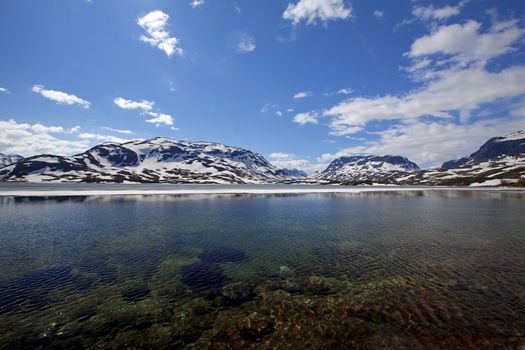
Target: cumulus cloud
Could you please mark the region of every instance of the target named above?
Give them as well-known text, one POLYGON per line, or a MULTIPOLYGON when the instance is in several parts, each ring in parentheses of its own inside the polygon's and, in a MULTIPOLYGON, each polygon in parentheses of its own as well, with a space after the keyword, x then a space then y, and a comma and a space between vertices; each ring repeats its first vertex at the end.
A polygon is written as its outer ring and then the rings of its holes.
POLYGON ((35 85, 32 87, 32 91, 39 94, 44 97, 50 100, 54 101, 58 104, 72 105, 76 105, 89 110, 91 103, 85 100, 74 95, 59 91, 46 89, 43 85, 35 85))
POLYGON ((170 58, 174 53, 181 56, 183 55, 184 51, 179 45, 179 40, 175 37, 171 35, 168 29, 168 25, 169 15, 159 10, 155 10, 137 19, 137 24, 146 31, 146 35, 141 35, 140 40, 163 51, 170 58))
POLYGON ((122 97, 118 97, 114 99, 115 106, 116 105, 121 108, 124 109, 132 110, 139 109, 145 112, 147 111, 151 111, 152 110, 154 106, 154 102, 148 101, 147 100, 137 101, 129 100, 122 97))
POLYGON ((309 97, 310 97, 314 94, 310 91, 302 91, 304 92, 299 92, 294 94, 293 98, 296 99, 301 99, 309 97))
POLYGON ((446 6, 437 8, 432 5, 426 6, 418 6, 414 7, 412 12, 414 16, 422 20, 428 21, 429 20, 443 20, 448 18, 452 16, 458 15, 461 11, 462 7, 466 5, 467 1, 464 0, 459 2, 457 6, 446 6))
POLYGON ((519 96, 525 93, 525 86, 522 82, 525 77, 525 66, 521 65, 512 66, 498 71, 489 71, 484 67, 489 60, 514 50, 513 46, 524 34, 525 30, 519 27, 517 20, 495 23, 487 33, 479 33, 479 22, 469 21, 462 25, 458 24, 440 27, 430 34, 417 39, 412 45, 408 57, 417 59, 409 72, 413 73, 416 70, 427 78, 422 80, 423 84, 420 88, 398 95, 388 95, 373 97, 357 97, 343 101, 324 112, 324 115, 331 118, 330 125, 333 135, 347 135, 358 131, 370 121, 393 120, 414 120, 428 116, 449 119, 459 116, 464 117, 487 104, 519 96), (440 62, 434 62, 433 57, 437 54, 448 54, 450 64, 442 66, 440 62), (470 62, 475 64, 465 64, 470 62))
MULTIPOLYGON (((127 100, 127 99, 121 97, 117 97, 114 101, 115 104, 121 108, 131 110, 140 110, 143 115, 147 115, 153 118, 147 119, 146 118, 146 122, 154 124, 157 126, 163 124, 167 126, 173 126, 174 125, 173 118, 171 115, 166 114, 152 111, 155 103, 151 101, 144 100, 140 101, 127 100)), ((171 130, 179 130, 173 127, 172 127, 171 130)))
POLYGON ((313 112, 307 112, 305 113, 300 113, 295 115, 293 119, 294 122, 302 125, 307 124, 318 124, 317 115, 317 113, 313 112))
POLYGON ((11 92, 6 88, 0 87, 0 91, 1 93, 5 93, 9 94, 11 92))
POLYGON ((109 127, 101 127, 101 129, 105 130, 122 134, 125 134, 130 135, 134 133, 130 130, 116 129, 109 127))
POLYGON ((154 124, 159 127, 160 124, 164 124, 167 126, 171 126, 174 124, 172 116, 167 114, 152 112, 147 112, 146 114, 153 117, 154 118, 148 119, 147 118, 146 122, 154 124))
POLYGON ((304 171, 309 174, 319 171, 326 169, 327 163, 325 162, 319 162, 315 163, 305 159, 295 159, 295 156, 292 154, 281 152, 274 152, 269 155, 270 161, 273 165, 280 169, 286 168, 289 169, 298 169, 304 171))
POLYGON ((525 86, 523 82, 525 78, 525 66, 516 66, 494 73, 478 68, 473 68, 462 70, 455 70, 443 72, 439 79, 433 81, 423 88, 404 95, 395 96, 391 95, 371 98, 363 97, 358 97, 344 101, 326 111, 324 115, 333 118, 330 125, 341 130, 345 127, 363 126, 370 121, 377 120, 414 119, 425 116, 432 116, 440 118, 453 118, 453 111, 472 111, 484 104, 511 97, 518 96, 525 93, 525 86))
POLYGON ((239 53, 247 53, 255 51, 256 47, 256 42, 254 37, 250 34, 242 32, 243 33, 238 33, 238 42, 236 48, 236 52, 239 53))
MULTIPOLYGON (((6 153, 20 154, 27 157, 28 156, 39 154, 55 154, 59 155, 76 153, 85 151, 89 144, 89 140, 73 140, 58 138, 50 133, 60 134, 64 134, 69 131, 63 127, 47 126, 40 124, 19 123, 11 118, 10 120, 0 120, 0 151, 6 153)), ((76 128, 71 128, 70 132, 76 128)))
POLYGON ((492 108, 495 103, 521 101, 525 95, 525 65, 518 64, 488 69, 487 64, 496 58, 515 51, 522 45, 525 32, 516 19, 502 22, 495 22, 485 31, 477 21, 470 21, 433 28, 429 34, 416 39, 405 56, 413 64, 406 70, 420 86, 404 93, 373 96, 360 96, 346 99, 324 111, 323 116, 329 117, 330 135, 347 137, 359 132, 369 136, 355 146, 342 149, 338 152, 325 154, 319 157, 319 161, 329 161, 340 156, 359 153, 370 154, 401 154, 424 166, 437 166, 446 161, 464 156, 473 152, 485 141, 493 136, 502 135, 525 128, 525 111, 521 104, 508 107, 509 113, 495 116, 492 108), (374 132, 368 131, 369 122, 384 122, 375 124, 374 132), (471 117, 475 112, 476 118, 471 117))
POLYGON ((306 159, 280 159, 278 160, 272 160, 271 163, 275 166, 280 169, 286 168, 287 169, 298 169, 310 174, 323 170, 327 167, 328 163, 326 162, 312 162, 306 159))
POLYGON ((440 54, 449 56, 452 61, 465 65, 469 63, 477 63, 484 64, 491 59, 516 50, 513 46, 525 33, 525 28, 520 28, 517 20, 511 20, 494 24, 487 33, 480 33, 481 23, 471 20, 463 24, 454 24, 446 26, 441 26, 428 35, 418 38, 411 46, 411 50, 406 54, 411 58, 415 58, 440 54))
POLYGON ((199 7, 205 4, 205 0, 193 0, 190 2, 190 6, 194 8, 199 7))
POLYGON ((289 3, 282 16, 284 19, 292 21, 293 24, 296 25, 303 21, 309 24, 317 23, 317 21, 326 22, 330 20, 342 20, 350 18, 352 15, 352 9, 350 5, 345 3, 343 0, 300 0, 296 3, 289 3))
POLYGON ((320 161, 330 161, 338 157, 353 154, 375 154, 379 155, 392 154, 402 155, 424 167, 431 166, 438 166, 448 160, 457 159, 470 154, 478 149, 485 141, 495 136, 504 135, 525 128, 525 120, 521 118, 493 118, 495 119, 483 120, 468 124, 459 124, 445 121, 435 122, 425 122, 421 121, 405 124, 399 124, 382 131, 376 133, 378 139, 367 141, 362 145, 343 149, 333 154, 324 154, 320 157, 320 161))

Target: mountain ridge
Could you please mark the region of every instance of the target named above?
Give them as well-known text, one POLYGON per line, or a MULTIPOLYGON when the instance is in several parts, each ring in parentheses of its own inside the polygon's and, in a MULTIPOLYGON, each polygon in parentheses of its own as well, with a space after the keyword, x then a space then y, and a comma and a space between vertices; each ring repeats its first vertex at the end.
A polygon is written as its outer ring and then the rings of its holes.
POLYGON ((484 143, 478 150, 463 158, 444 162, 439 169, 420 169, 418 165, 405 157, 393 155, 351 155, 336 158, 322 171, 309 176, 297 169, 278 169, 261 155, 246 149, 205 141, 182 141, 158 136, 148 140, 135 140, 123 143, 105 142, 73 156, 64 156, 47 154, 37 155, 21 159, 0 169, 0 181, 57 182, 75 182, 206 183, 333 183, 350 185, 367 184, 491 186, 505 185, 514 186, 525 186, 525 129, 503 136, 493 137, 484 143))
POLYGON ((23 157, 17 154, 9 154, 1 153, 0 151, 0 168, 13 164, 23 159, 23 157))
POLYGON ((88 182, 164 182, 187 183, 256 183, 281 179, 277 168, 260 155, 251 151, 218 143, 200 141, 194 142, 177 140, 161 137, 157 137, 147 140, 135 140, 120 144, 108 142, 95 146, 82 153, 72 156, 40 155, 29 157, 0 170, 0 180, 9 181, 53 182, 57 181, 88 182))

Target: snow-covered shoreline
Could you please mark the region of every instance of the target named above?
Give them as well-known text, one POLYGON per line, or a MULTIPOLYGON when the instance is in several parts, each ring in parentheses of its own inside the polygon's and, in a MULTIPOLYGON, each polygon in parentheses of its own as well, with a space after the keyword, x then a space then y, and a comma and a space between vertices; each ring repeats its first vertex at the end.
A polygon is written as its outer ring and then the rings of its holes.
MULTIPOLYGON (((267 185, 230 185, 212 186, 206 185, 178 186, 174 185, 172 189, 171 186, 159 186, 135 188, 128 186, 116 189, 114 185, 109 188, 69 188, 59 189, 58 186, 38 188, 27 188, 15 186, 12 189, 7 186, 0 186, 0 196, 29 197, 59 197, 82 196, 105 196, 128 195, 195 195, 218 194, 314 194, 347 193, 384 192, 443 191, 500 191, 525 192, 525 188, 493 187, 453 187, 389 186, 308 186, 286 185, 275 186, 267 185)), ((89 187, 98 187, 95 185, 89 187)))

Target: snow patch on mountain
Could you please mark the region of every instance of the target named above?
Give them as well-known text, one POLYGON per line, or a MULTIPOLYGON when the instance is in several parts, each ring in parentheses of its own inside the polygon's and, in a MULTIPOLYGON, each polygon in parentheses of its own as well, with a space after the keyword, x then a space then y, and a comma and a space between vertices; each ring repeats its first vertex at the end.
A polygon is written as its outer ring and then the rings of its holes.
POLYGON ((249 183, 274 182, 286 177, 282 173, 259 154, 243 149, 216 143, 181 141, 159 137, 153 139, 132 141, 121 144, 113 143, 105 143, 94 147, 81 154, 69 157, 50 155, 42 155, 27 158, 0 171, 0 180, 9 181, 54 182, 147 182, 194 183, 249 183))
POLYGON ((14 154, 8 154, 0 153, 0 168, 4 167, 17 162, 23 158, 22 156, 14 154))
POLYGON ((360 182, 373 182, 407 174, 407 173, 419 170, 418 165, 401 156, 393 156, 389 155, 385 156, 368 155, 366 156, 346 156, 338 158, 331 162, 325 170, 319 173, 314 175, 316 179, 321 180, 360 182))

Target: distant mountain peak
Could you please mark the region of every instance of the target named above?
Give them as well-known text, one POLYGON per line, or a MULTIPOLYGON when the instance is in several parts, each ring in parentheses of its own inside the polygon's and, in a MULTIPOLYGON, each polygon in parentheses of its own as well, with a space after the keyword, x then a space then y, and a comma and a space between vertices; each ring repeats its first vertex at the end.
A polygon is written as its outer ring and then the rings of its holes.
POLYGON ((17 162, 23 158, 22 156, 15 154, 9 154, 1 153, 0 151, 0 168, 4 167, 17 162))
POLYGON ((305 178, 308 176, 307 173, 298 169, 293 169, 283 168, 278 170, 278 174, 283 176, 297 178, 305 178))
POLYGON ((245 149, 211 142, 197 141, 199 142, 181 141, 163 137, 157 137, 149 140, 135 140, 121 144, 115 143, 104 143, 93 147, 83 153, 67 157, 51 155, 34 156, 4 168, 0 173, 0 180, 13 181, 57 182, 63 181, 86 182, 162 182, 185 183, 251 183, 279 181, 287 177, 260 155, 245 149))
POLYGON ((383 156, 371 155, 356 155, 352 156, 346 156, 340 157, 332 161, 325 170, 315 175, 316 178, 320 180, 344 181, 367 182, 372 182, 381 180, 405 173, 419 170, 419 166, 406 158, 401 156, 387 155, 383 156))
POLYGON ((495 161, 503 157, 510 157, 517 156, 521 157, 525 155, 525 130, 521 130, 507 135, 492 138, 485 142, 478 150, 467 157, 464 157, 458 160, 453 160, 443 163, 441 167, 443 169, 449 169, 467 165, 478 164, 482 162, 495 161))

